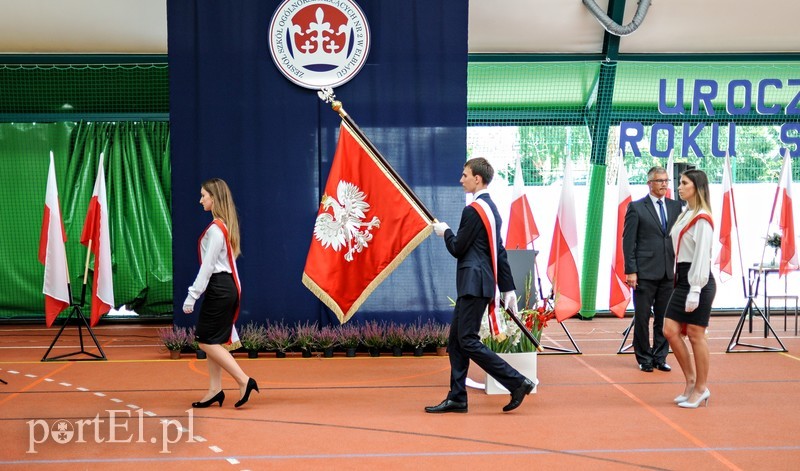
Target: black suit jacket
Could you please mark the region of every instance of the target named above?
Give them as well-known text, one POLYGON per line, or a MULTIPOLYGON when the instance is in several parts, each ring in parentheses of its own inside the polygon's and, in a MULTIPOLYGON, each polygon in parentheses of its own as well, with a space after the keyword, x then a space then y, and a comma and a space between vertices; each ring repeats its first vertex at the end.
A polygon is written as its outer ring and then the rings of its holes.
POLYGON ((675 257, 669 232, 677 219, 681 212, 681 206, 679 202, 668 198, 664 198, 667 217, 667 234, 662 234, 660 221, 649 195, 629 204, 625 216, 623 234, 623 249, 626 275, 636 273, 638 279, 653 280, 658 280, 666 276, 669 280, 674 277, 674 269, 675 257))
MULTIPOLYGON (((463 210, 457 236, 452 230, 445 231, 444 237, 445 245, 450 254, 457 258, 457 297, 470 296, 489 298, 495 297, 495 281, 487 231, 476 209, 467 205, 463 210)), ((495 205, 486 192, 478 197, 487 202, 491 209, 496 222, 496 232, 495 239, 498 245, 498 277, 497 284, 502 292, 510 291, 515 289, 511 271, 500 233, 502 225, 502 220, 495 205)))

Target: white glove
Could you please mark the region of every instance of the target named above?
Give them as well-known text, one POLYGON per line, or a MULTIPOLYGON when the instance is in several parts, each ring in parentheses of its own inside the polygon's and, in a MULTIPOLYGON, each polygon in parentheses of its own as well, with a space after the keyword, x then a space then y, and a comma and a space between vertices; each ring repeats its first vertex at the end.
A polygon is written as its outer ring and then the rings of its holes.
POLYGON ((441 222, 431 224, 436 235, 442 237, 447 229, 450 229, 447 223, 441 222))
POLYGON ((518 313, 517 301, 518 302, 516 294, 514 290, 508 291, 501 294, 505 308, 510 311, 516 316, 518 313))
POLYGON ((685 312, 692 312, 698 307, 700 294, 699 292, 689 292, 686 299, 685 312))
POLYGON ((187 295, 187 297, 185 301, 184 300, 183 309, 184 313, 188 314, 193 312, 196 299, 191 296, 192 295, 187 295))

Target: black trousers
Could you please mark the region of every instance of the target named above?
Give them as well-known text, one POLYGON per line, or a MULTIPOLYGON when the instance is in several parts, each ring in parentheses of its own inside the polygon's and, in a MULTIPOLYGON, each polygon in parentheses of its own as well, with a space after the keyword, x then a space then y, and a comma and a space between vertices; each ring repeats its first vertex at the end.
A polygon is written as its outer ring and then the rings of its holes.
POLYGON ((660 280, 651 280, 637 279, 638 285, 633 291, 634 317, 633 348, 638 363, 654 365, 665 361, 669 351, 669 345, 663 334, 663 326, 665 314, 673 288, 673 281, 665 277, 660 280), (650 341, 650 320, 652 316, 653 326, 652 347, 650 341))
POLYGON ((448 349, 451 368, 450 387, 448 399, 459 402, 467 402, 466 382, 470 359, 504 386, 507 390, 512 391, 521 386, 526 378, 480 341, 479 333, 482 317, 491 299, 468 296, 464 296, 457 299, 450 331, 448 349))

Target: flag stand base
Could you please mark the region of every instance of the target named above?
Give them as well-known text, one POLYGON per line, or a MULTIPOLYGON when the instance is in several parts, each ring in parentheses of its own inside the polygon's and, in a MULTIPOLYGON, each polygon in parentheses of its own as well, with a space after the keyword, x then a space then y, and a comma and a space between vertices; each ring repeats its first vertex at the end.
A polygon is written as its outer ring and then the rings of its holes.
POLYGON ((632 348, 632 342, 626 345, 627 340, 634 326, 635 316, 634 316, 631 321, 630 325, 627 327, 623 333, 624 337, 616 354, 626 354, 624 353, 630 354, 635 353, 631 350, 632 348))
POLYGON ((727 346, 726 353, 764 352, 786 352, 788 351, 783 343, 771 326, 767 318, 757 305, 755 300, 755 296, 748 296, 748 301, 740 316, 739 320, 728 347, 727 346), (765 323, 765 339, 767 336, 767 331, 771 332, 779 344, 780 348, 740 342, 740 337, 745 323, 745 319, 749 317, 752 331, 752 320, 754 315, 754 310, 762 318, 765 323), (744 349, 734 350, 738 346, 750 347, 750 349, 744 349))
POLYGON ((573 349, 570 349, 558 346, 550 346, 542 344, 541 347, 546 350, 552 350, 549 352, 542 352, 542 354, 548 354, 552 355, 561 354, 582 354, 582 352, 577 345, 564 322, 558 322, 559 325, 561 325, 565 333, 570 341, 572 345, 573 349))
POLYGON ((70 314, 65 320, 63 324, 41 361, 43 362, 50 361, 55 361, 63 359, 67 359, 70 361, 86 361, 107 360, 102 348, 94 334, 79 305, 72 305, 70 314), (53 357, 48 357, 56 343, 74 316, 76 318, 76 322, 80 344, 80 350, 70 353, 60 355, 53 357), (99 355, 86 350, 84 345, 83 328, 84 326, 91 337, 100 354, 99 355), (68 357, 82 354, 91 357, 89 358, 73 359, 68 357))

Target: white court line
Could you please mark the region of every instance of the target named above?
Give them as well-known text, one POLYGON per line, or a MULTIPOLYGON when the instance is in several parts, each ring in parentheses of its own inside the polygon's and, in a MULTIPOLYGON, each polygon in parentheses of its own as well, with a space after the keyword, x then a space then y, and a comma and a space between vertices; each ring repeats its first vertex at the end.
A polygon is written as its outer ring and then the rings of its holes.
POLYGON ((216 453, 221 453, 223 450, 217 446, 213 445, 208 448, 216 453))

